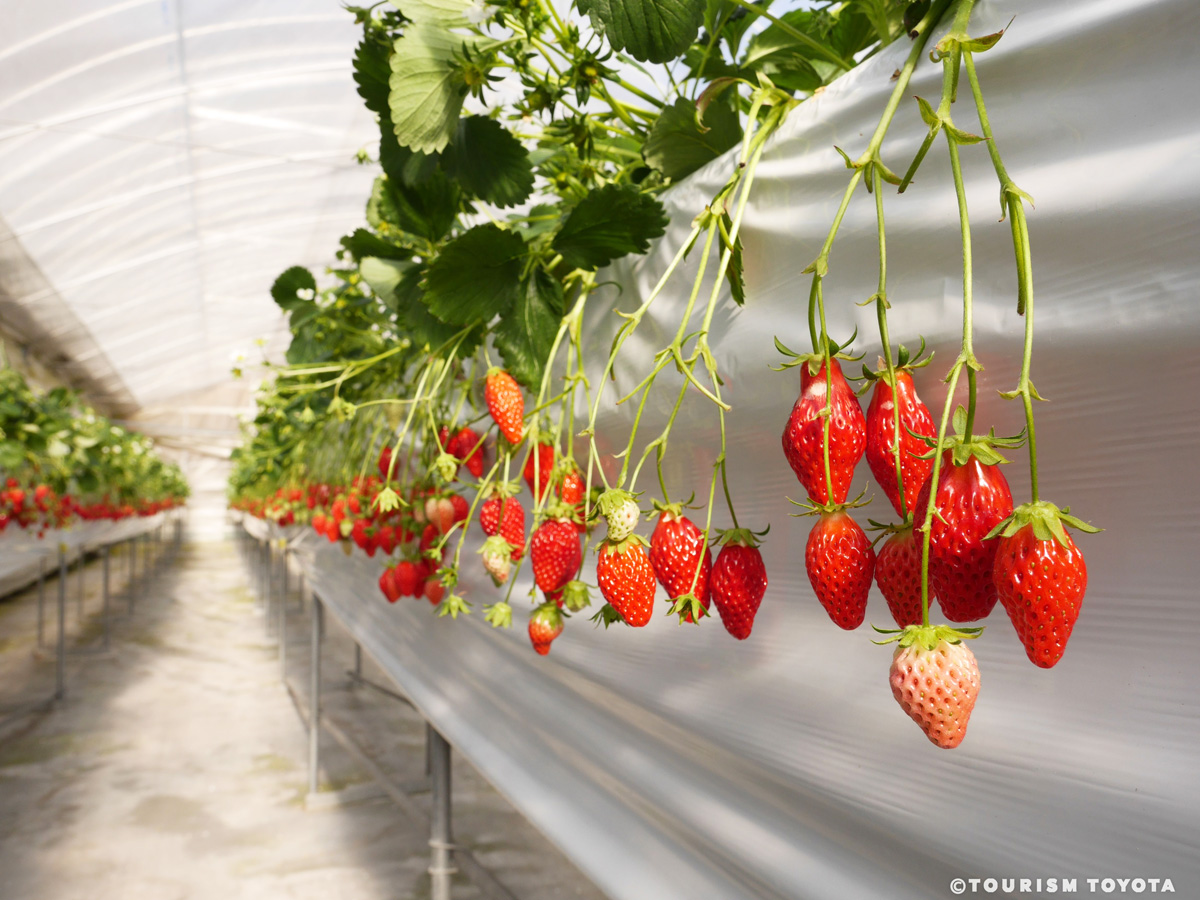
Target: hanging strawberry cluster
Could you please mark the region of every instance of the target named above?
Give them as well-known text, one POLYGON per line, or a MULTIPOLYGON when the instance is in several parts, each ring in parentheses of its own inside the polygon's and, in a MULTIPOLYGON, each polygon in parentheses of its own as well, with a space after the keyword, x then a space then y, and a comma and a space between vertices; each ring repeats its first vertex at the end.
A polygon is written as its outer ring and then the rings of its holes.
POLYGON ((995 45, 1004 32, 971 39, 966 32, 973 0, 960 0, 951 29, 931 55, 943 65, 943 92, 937 109, 917 98, 930 132, 903 179, 888 170, 879 157, 881 143, 925 41, 920 36, 867 150, 855 161, 843 155, 853 174, 821 253, 807 269, 813 274, 808 311, 813 352, 799 355, 776 341, 789 360, 780 367, 802 366, 800 393, 782 434, 784 454, 807 493, 806 514, 818 516, 806 545, 805 564, 814 592, 834 623, 848 630, 863 624, 872 579, 877 583, 897 626, 881 643, 897 642, 889 679, 896 700, 938 747, 954 748, 962 741, 980 685, 978 665, 964 640, 977 638, 983 628, 930 624, 931 601, 936 601, 945 617, 956 624, 983 621, 1000 601, 1034 665, 1049 669, 1061 659, 1080 610, 1087 581, 1085 561, 1064 526, 1093 533, 1098 530, 1039 498, 1032 399, 1040 399, 1030 380, 1033 327, 1031 256, 1024 202, 1029 199, 1006 174, 991 130, 972 56, 995 45), (945 135, 959 208, 963 256, 963 333, 961 351, 948 372, 945 404, 939 424, 916 393, 911 372, 931 362, 921 349, 912 357, 902 344, 894 355, 887 323, 888 299, 882 183, 897 184, 903 193, 937 135, 945 135), (1000 181, 1002 212, 1011 225, 1016 259, 1019 313, 1026 319, 1020 383, 1003 397, 1023 399, 1027 426, 1013 438, 981 433, 976 422, 976 373, 982 368, 973 351, 971 235, 959 148, 985 141, 1000 181), (839 361, 852 359, 826 332, 823 288, 833 242, 850 199, 860 180, 875 197, 880 255, 878 291, 867 301, 876 307, 882 353, 877 370, 863 369, 864 388, 873 391, 865 417, 839 361), (873 477, 900 519, 896 524, 871 523, 880 532, 874 543, 846 511, 865 502, 847 499, 855 468, 865 453, 873 477), (1007 462, 999 450, 1029 444, 1031 500, 1017 507, 1000 465, 1007 462), (965 67, 983 134, 982 138, 955 127, 950 109, 965 67), (955 408, 956 389, 966 373, 967 403, 955 408))

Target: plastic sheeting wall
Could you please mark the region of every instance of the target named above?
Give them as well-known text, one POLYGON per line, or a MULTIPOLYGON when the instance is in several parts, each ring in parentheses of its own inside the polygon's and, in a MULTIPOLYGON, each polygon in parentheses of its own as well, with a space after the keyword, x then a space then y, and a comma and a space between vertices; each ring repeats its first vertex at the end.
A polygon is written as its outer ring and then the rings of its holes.
MULTIPOLYGON (((750 303, 718 313, 714 344, 728 388, 732 488, 745 525, 773 527, 764 547, 771 584, 750 640, 735 643, 718 624, 678 627, 659 611, 648 629, 600 632, 575 619, 544 661, 529 652, 522 611, 509 632, 492 632, 477 611, 494 590, 482 581, 470 585, 477 613, 457 622, 431 618, 423 602, 387 607, 374 585, 381 564, 306 537, 300 550, 315 587, 451 742, 612 897, 627 900, 774 898, 885 900, 949 897, 952 877, 1068 877, 1088 894, 1087 877, 1170 878, 1177 896, 1200 897, 1200 719, 1198 715, 1197 484, 1184 468, 1200 436, 1200 405, 1191 386, 1200 374, 1196 208, 1200 207, 1200 56, 1194 50, 1200 7, 1191 1, 980 4, 973 31, 993 32, 1018 14, 1009 34, 978 66, 1008 170, 1039 204, 1031 215, 1039 325, 1034 380, 1051 402, 1038 407, 1043 494, 1107 529, 1081 539, 1091 579, 1083 614, 1063 663, 1049 672, 1031 666, 999 607, 977 646, 983 689, 964 744, 953 753, 936 750, 896 706, 886 680, 891 651, 832 626, 812 595, 801 562, 809 521, 790 519, 786 497, 802 495, 777 443, 799 385, 797 372, 772 373, 772 335, 803 346, 807 278, 799 270, 816 255, 847 177, 834 143, 855 154, 866 144, 906 47, 893 47, 796 111, 765 157, 744 231, 750 303)), ((893 338, 913 344, 922 332, 939 353, 917 384, 932 404, 961 328, 958 224, 944 148, 937 146, 906 196, 887 195, 893 338)), ((974 224, 981 421, 1005 434, 1020 430, 1020 409, 995 395, 1015 384, 1020 344, 1008 226, 997 222, 997 188, 983 147, 964 150, 974 224)), ((838 239, 826 288, 835 337, 861 326, 859 346, 873 359, 873 312, 852 307, 875 291, 876 252, 872 201, 857 196, 838 239)), ((673 227, 651 255, 615 272, 625 291, 593 302, 632 308, 656 280, 698 211, 725 179, 730 161, 721 159, 667 196, 673 227)), ((717 440, 715 415, 696 400, 672 436, 669 482, 677 495, 705 489, 717 440)), ((639 381, 682 307, 686 271, 626 348, 611 397, 639 381)), ((902 108, 883 153, 893 168, 902 170, 925 132, 911 98, 902 108)), ((626 410, 603 417, 601 431, 616 449, 630 419, 626 410)), ((939 70, 924 64, 911 85, 915 95, 937 96, 939 70)), ((1028 496, 1023 461, 1007 470, 1016 497, 1028 496)), ((887 624, 887 609, 876 593, 867 620, 887 624)), ((957 113, 960 127, 974 127, 964 94, 957 113)), ((667 411, 662 405, 649 413, 648 436, 667 411)), ((593 349, 607 348, 607 334, 592 332, 593 349)))

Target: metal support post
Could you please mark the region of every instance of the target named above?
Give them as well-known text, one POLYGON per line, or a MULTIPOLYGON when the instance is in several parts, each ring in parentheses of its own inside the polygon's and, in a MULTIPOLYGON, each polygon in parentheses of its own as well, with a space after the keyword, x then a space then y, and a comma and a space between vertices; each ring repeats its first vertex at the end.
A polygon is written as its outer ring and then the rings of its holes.
POLYGON ((265 592, 264 599, 265 607, 264 624, 266 633, 269 637, 271 629, 272 596, 274 575, 274 554, 273 541, 269 540, 266 542, 265 571, 265 592))
POLYGON ((314 592, 311 625, 310 705, 309 724, 309 794, 317 793, 319 785, 319 758, 321 719, 321 704, 320 700, 321 680, 321 643, 323 627, 323 607, 320 599, 314 592))
POLYGON ((431 900, 449 900, 451 877, 456 870, 452 864, 453 846, 451 828, 451 788, 450 747, 448 743, 433 726, 427 723, 427 744, 430 749, 432 768, 430 775, 431 783, 431 831, 429 843, 431 850, 431 862, 429 870, 431 878, 431 900))
POLYGON ((58 617, 55 700, 64 699, 66 690, 65 679, 66 649, 65 644, 66 595, 67 585, 67 560, 65 547, 60 544, 59 553, 58 607, 57 611, 58 617))
POLYGON ((289 549, 286 540, 281 539, 280 544, 281 567, 282 569, 281 578, 282 582, 281 595, 281 601, 282 605, 286 606, 289 592, 289 574, 288 559, 289 549))
POLYGON ((44 556, 39 556, 39 564, 37 586, 37 645, 40 649, 44 644, 44 610, 45 588, 45 560, 44 556))
MULTIPOLYGON (((287 617, 286 588, 283 597, 279 605, 279 633, 278 637, 280 672, 281 681, 286 684, 287 667, 286 663, 287 647, 287 617)), ((287 569, 287 552, 284 548, 283 555, 285 578, 287 569)))
POLYGON ((84 615, 85 579, 86 548, 82 543, 79 548, 79 554, 77 562, 77 619, 82 627, 84 615))
POLYGON ((102 559, 102 587, 104 634, 104 647, 106 651, 110 648, 111 632, 110 601, 110 547, 106 545, 101 549, 102 559))

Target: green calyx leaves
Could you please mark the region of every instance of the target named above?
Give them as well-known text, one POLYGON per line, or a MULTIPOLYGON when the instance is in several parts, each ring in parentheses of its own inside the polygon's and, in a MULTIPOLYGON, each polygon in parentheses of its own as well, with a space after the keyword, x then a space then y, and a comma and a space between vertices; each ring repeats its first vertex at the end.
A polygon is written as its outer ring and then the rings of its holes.
POLYGON ((611 604, 605 603, 605 605, 595 614, 589 620, 598 625, 603 625, 606 629, 611 625, 617 623, 623 623, 624 619, 616 609, 611 604))
POLYGON ((1012 537, 1023 528, 1031 527, 1036 538, 1043 541, 1055 539, 1062 547, 1067 547, 1069 541, 1064 525, 1086 533, 1098 533, 1102 530, 1069 514, 1069 507, 1061 509, 1047 501, 1037 501, 1019 505, 1011 515, 999 523, 985 536, 984 540, 999 537, 1012 537))
MULTIPOLYGON (((810 375, 816 375, 827 356, 820 352, 799 353, 792 350, 775 337, 774 342, 776 350, 790 359, 777 366, 770 367, 775 371, 780 371, 807 363, 810 375)), ((845 348, 850 346, 857 337, 857 328, 849 339, 841 345, 831 338, 828 339, 830 358, 851 361, 860 360, 862 356, 856 356, 843 352, 845 348)))
POLYGON ((726 546, 733 545, 751 547, 758 547, 763 537, 770 531, 770 525, 760 532, 755 532, 747 528, 733 528, 718 532, 713 539, 713 545, 726 546))
POLYGON ((605 490, 599 497, 598 506, 601 515, 607 519, 622 510, 626 504, 631 502, 636 503, 636 495, 625 490, 617 488, 605 490))
POLYGON ((494 628, 506 628, 511 627, 512 621, 512 609, 509 603, 504 601, 500 601, 485 607, 484 614, 485 620, 494 628))
POLYGON ((688 592, 676 598, 668 614, 678 616, 680 624, 692 624, 699 625, 701 618, 712 614, 703 605, 693 592, 688 592))
POLYGON ((872 625, 873 630, 882 635, 886 635, 885 639, 873 641, 877 645, 885 645, 891 643, 898 643, 900 647, 918 646, 928 651, 934 651, 942 641, 952 644, 957 644, 963 641, 978 638, 982 633, 985 627, 953 627, 946 625, 910 625, 903 629, 882 629, 872 625))
MULTIPOLYGON (((924 356, 926 345, 924 338, 920 336, 920 346, 914 354, 903 344, 898 345, 897 353, 893 367, 895 372, 904 371, 911 372, 929 365, 932 361, 935 355, 932 351, 928 356, 924 356)), ((871 370, 864 364, 862 368, 863 377, 866 381, 859 393, 863 393, 872 384, 876 381, 882 380, 894 389, 895 385, 883 359, 879 358, 878 363, 879 370, 871 370)))
POLYGON ((606 538, 597 548, 596 553, 603 555, 622 555, 628 550, 631 545, 639 544, 645 547, 649 546, 649 542, 642 536, 635 533, 631 533, 620 541, 616 541, 606 538))
MULTIPOLYGON (((985 465, 993 465, 1009 463, 1008 459, 1001 455, 996 448, 1012 449, 1022 446, 1026 440, 1024 430, 1013 436, 996 436, 994 427, 986 434, 980 435, 973 432, 969 440, 966 436, 967 412, 961 404, 955 410, 952 422, 955 434, 946 438, 942 445, 942 449, 951 453, 954 466, 962 467, 973 457, 985 465)), ((909 431, 914 436, 932 448, 936 447, 936 439, 909 431)), ((936 451, 931 449, 929 453, 925 454, 920 458, 931 458, 936 451)))
POLYGON ((442 617, 448 616, 456 620, 459 614, 469 614, 471 610, 471 604, 467 601, 462 596, 452 593, 443 600, 441 604, 437 607, 437 616, 442 617))
POLYGON ((590 590, 586 583, 578 580, 573 580, 564 585, 562 597, 564 608, 572 612, 578 612, 590 606, 591 602, 590 590))

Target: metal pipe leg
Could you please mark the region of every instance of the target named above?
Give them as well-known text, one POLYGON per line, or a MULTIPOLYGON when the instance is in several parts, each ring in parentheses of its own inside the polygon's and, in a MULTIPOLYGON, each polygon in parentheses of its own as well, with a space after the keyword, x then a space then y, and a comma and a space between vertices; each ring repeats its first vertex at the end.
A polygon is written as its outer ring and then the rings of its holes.
POLYGON ((286 606, 289 590, 289 582, 288 549, 285 541, 281 541, 280 547, 281 565, 281 601, 282 605, 286 606))
POLYGON ((136 538, 131 538, 127 543, 127 547, 129 554, 127 597, 128 614, 132 615, 134 607, 134 597, 136 574, 136 538))
POLYGON ((429 870, 431 877, 431 900, 449 900, 451 877, 456 870, 452 867, 451 791, 450 745, 431 725, 427 723, 427 745, 430 749, 432 768, 430 775, 431 791, 431 833, 429 842, 431 850, 431 862, 429 870))
POLYGON ((40 649, 44 644, 44 617, 45 581, 45 557, 39 557, 39 566, 37 586, 37 645, 40 649))
POLYGON ((59 554, 58 605, 57 611, 58 625, 57 638, 56 683, 55 700, 62 700, 65 696, 65 670, 66 658, 65 635, 66 601, 67 579, 67 560, 65 548, 60 545, 59 554))
POLYGON ((269 636, 271 629, 271 623, 274 559, 273 541, 268 541, 266 547, 266 568, 265 577, 266 581, 265 594, 265 611, 264 622, 266 632, 269 636))
POLYGON ((320 691, 321 687, 321 650, 323 607, 319 598, 314 593, 311 623, 310 705, 309 726, 309 793, 314 794, 319 790, 319 757, 321 713, 320 691))
MULTIPOLYGON (((278 636, 280 671, 281 682, 286 683, 287 667, 286 663, 287 647, 287 613, 286 588, 283 597, 279 605, 279 632, 278 636)), ((283 560, 285 574, 286 572, 287 560, 285 551, 283 560)))
POLYGON ((86 547, 81 544, 79 548, 79 555, 77 563, 77 619, 82 627, 84 615, 85 577, 86 547))
POLYGON ((102 549, 102 589, 104 633, 104 647, 107 651, 110 647, 111 629, 110 606, 110 555, 109 548, 106 544, 102 549))

